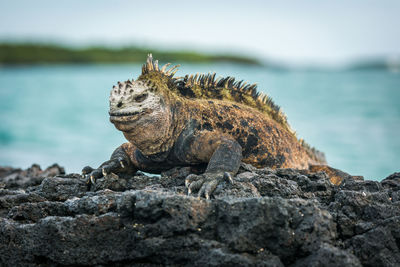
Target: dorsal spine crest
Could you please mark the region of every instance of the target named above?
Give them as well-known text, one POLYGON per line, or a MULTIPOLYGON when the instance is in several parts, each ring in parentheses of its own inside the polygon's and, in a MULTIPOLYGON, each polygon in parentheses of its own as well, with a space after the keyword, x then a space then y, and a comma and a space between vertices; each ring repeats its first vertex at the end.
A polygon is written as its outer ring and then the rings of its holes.
POLYGON ((169 83, 173 85, 170 89, 179 95, 188 98, 223 99, 247 105, 257 109, 268 115, 294 134, 289 125, 286 116, 281 110, 279 106, 275 104, 269 96, 258 92, 256 84, 248 84, 242 80, 238 81, 233 77, 229 76, 216 78, 216 73, 186 75, 183 77, 174 77, 180 65, 177 65, 170 67, 170 63, 165 64, 164 66, 160 68, 158 60, 153 60, 152 54, 149 54, 146 62, 142 67, 142 76, 154 72, 159 73, 168 78, 169 83))

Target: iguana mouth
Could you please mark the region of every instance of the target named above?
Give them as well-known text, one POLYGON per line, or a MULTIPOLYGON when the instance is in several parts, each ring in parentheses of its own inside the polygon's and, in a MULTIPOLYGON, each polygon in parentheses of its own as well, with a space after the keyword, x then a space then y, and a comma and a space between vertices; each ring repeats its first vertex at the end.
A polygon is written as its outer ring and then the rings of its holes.
POLYGON ((120 117, 129 116, 133 116, 137 115, 141 113, 145 113, 143 111, 139 112, 141 111, 137 111, 133 112, 109 112, 110 117, 120 117))
POLYGON ((151 112, 151 110, 147 109, 142 109, 144 110, 136 111, 109 111, 109 114, 111 122, 126 123, 132 122, 137 120, 141 117, 151 112))

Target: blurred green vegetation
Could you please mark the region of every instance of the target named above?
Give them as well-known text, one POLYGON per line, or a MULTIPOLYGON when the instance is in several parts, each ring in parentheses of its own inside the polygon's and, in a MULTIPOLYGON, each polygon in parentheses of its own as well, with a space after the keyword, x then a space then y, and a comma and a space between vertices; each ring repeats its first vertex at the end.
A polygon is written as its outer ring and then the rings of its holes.
POLYGON ((193 62, 197 63, 216 62, 225 62, 256 65, 262 65, 257 59, 248 57, 228 54, 209 54, 190 51, 168 51, 155 49, 135 47, 134 46, 117 48, 113 48, 97 46, 78 48, 52 44, 22 43, 0 43, 0 64, 41 64, 80 63, 124 63, 143 62, 149 52, 153 53, 160 62, 193 62))
POLYGON ((351 64, 348 68, 350 70, 386 70, 398 72, 400 71, 400 59, 393 60, 381 59, 372 59, 370 60, 366 60, 351 64))

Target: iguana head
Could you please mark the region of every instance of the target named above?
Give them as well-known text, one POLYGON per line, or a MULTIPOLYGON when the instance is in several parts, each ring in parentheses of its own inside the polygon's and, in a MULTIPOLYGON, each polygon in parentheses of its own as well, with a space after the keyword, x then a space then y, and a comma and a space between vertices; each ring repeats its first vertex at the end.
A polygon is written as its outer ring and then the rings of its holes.
POLYGON ((112 88, 109 99, 110 107, 109 111, 110 119, 117 129, 122 131, 127 139, 136 146, 143 152, 150 154, 168 149, 171 145, 169 140, 173 129, 172 112, 170 102, 172 94, 168 87, 172 82, 172 76, 173 74, 164 69, 159 69, 158 62, 154 62, 150 55, 142 70, 142 73, 136 81, 132 80, 128 80, 124 82, 120 82, 112 88))
POLYGON ((111 122, 119 129, 123 131, 133 127, 137 127, 137 123, 154 121, 152 122, 156 123, 160 120, 160 116, 164 117, 168 115, 168 101, 172 93, 169 87, 175 79, 173 77, 178 66, 173 67, 169 70, 165 69, 170 65, 166 64, 163 68, 159 68, 158 61, 154 61, 150 54, 142 69, 142 73, 136 81, 132 80, 128 80, 124 82, 120 82, 112 88, 110 96, 110 108, 109 112, 111 122))
MULTIPOLYGON (((110 100, 110 111, 109 109, 110 120, 118 130, 122 131, 127 139, 144 153, 150 155, 163 150, 163 147, 167 141, 171 126, 171 111, 165 101, 164 95, 154 88, 152 83, 138 80, 140 81, 128 81, 120 83, 111 89, 110 100)), ((165 147, 166 151, 169 147, 165 147)))
POLYGON ((130 125, 134 126, 141 120, 147 120, 159 113, 165 111, 164 99, 161 94, 158 94, 150 84, 143 81, 131 81, 129 80, 125 82, 120 82, 112 88, 109 100, 110 100, 110 108, 109 113, 111 122, 114 123, 117 128, 126 128, 130 125))

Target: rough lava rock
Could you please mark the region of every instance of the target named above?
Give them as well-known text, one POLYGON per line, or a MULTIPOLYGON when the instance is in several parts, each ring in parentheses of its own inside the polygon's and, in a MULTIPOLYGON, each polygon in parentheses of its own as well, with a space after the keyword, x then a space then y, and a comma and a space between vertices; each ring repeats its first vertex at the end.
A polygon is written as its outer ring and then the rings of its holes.
POLYGON ((26 170, 15 169, 8 167, 0 168, 0 266, 85 266, 89 265, 106 266, 154 266, 163 265, 188 266, 400 266, 400 173, 394 173, 381 182, 357 180, 348 178, 339 186, 332 185, 325 173, 312 173, 291 169, 257 169, 244 163, 234 180, 234 184, 226 183, 219 185, 211 201, 186 195, 184 180, 191 168, 176 168, 155 177, 139 173, 133 177, 121 177, 111 174, 97 181, 96 185, 89 188, 85 179, 78 174, 65 174, 64 169, 55 164, 43 171, 37 164, 26 170))

